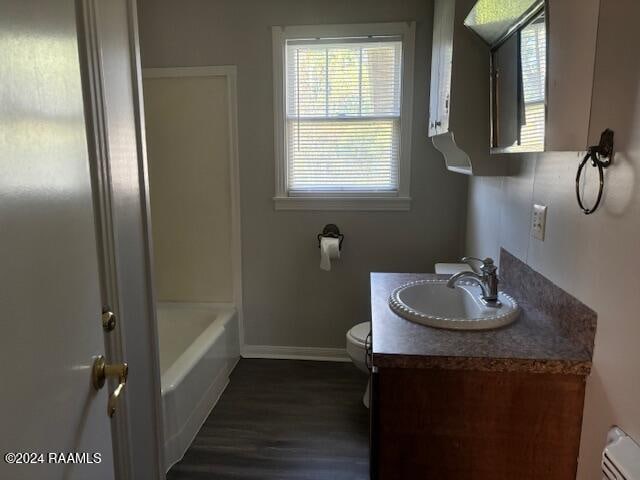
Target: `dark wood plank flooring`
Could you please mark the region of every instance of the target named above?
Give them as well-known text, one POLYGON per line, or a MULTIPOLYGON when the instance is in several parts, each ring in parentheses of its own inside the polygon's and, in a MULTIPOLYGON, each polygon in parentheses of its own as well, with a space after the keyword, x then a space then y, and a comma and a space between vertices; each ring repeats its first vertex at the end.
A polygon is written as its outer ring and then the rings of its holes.
POLYGON ((361 402, 367 379, 349 363, 278 360, 258 360, 242 359, 233 372, 230 383, 183 459, 170 470, 166 480, 198 480, 202 479, 231 480, 365 480, 369 477, 368 456, 368 411, 361 402))

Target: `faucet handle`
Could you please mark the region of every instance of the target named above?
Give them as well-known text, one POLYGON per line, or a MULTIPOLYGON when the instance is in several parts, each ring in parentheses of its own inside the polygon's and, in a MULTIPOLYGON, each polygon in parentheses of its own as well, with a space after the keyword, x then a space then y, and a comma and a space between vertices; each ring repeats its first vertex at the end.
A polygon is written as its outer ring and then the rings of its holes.
POLYGON ((481 271, 487 273, 493 273, 496 269, 493 258, 487 257, 484 260, 476 257, 466 256, 461 259, 461 261, 468 264, 474 271, 478 272, 474 266, 471 262, 478 262, 482 264, 481 271))

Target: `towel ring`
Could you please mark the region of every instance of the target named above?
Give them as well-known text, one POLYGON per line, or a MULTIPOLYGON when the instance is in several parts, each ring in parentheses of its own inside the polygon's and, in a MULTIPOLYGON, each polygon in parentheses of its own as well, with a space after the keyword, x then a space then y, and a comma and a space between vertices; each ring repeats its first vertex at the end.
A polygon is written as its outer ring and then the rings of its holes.
POLYGON ((613 130, 607 129, 602 133, 599 145, 589 147, 585 156, 581 162, 578 168, 575 181, 576 195, 578 204, 583 213, 587 215, 594 213, 599 206, 602 198, 604 186, 604 169, 609 167, 612 161, 613 149, 613 130), (584 168, 589 160, 592 160, 592 165, 598 169, 599 179, 599 186, 597 198, 593 206, 589 208, 585 207, 580 191, 580 182, 584 168))

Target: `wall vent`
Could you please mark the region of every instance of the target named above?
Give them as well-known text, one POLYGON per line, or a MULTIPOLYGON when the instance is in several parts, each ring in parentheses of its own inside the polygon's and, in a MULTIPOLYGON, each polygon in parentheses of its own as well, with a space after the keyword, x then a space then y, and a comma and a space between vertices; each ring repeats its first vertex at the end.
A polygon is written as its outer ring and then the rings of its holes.
POLYGON ((617 427, 613 427, 609 432, 607 438, 607 444, 603 451, 601 464, 603 476, 603 480, 640 480, 640 447, 623 431, 617 427))

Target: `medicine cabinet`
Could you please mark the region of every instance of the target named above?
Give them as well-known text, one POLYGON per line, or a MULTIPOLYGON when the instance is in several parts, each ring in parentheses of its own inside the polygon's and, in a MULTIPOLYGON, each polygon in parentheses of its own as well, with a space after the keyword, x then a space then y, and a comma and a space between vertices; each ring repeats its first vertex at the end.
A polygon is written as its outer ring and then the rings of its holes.
POLYGON ((444 154, 450 170, 476 175, 501 173, 499 158, 490 154, 553 151, 584 151, 589 144, 589 131, 600 0, 435 0, 429 133, 435 146, 444 154))

